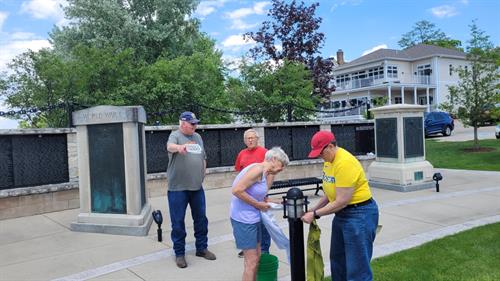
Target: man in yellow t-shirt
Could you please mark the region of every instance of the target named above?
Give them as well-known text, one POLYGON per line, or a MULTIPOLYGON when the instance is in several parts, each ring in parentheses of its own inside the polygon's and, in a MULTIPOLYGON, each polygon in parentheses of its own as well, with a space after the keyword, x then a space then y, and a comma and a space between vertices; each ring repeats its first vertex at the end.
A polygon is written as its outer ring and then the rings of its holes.
POLYGON ((358 160, 346 150, 337 146, 334 134, 328 131, 319 131, 311 138, 311 151, 308 158, 316 158, 320 157, 324 160, 323 171, 323 189, 325 193, 316 206, 302 216, 302 220, 307 223, 311 223, 314 219, 318 219, 323 216, 335 213, 332 223, 330 253, 331 279, 336 281, 349 280, 373 280, 370 264, 377 225, 379 216, 378 207, 372 196, 369 185, 362 167, 358 160))

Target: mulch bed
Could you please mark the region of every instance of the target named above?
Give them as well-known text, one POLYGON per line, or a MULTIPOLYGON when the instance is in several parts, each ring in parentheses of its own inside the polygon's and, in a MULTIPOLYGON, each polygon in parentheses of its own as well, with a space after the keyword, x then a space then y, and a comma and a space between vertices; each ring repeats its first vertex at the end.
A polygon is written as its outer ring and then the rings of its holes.
POLYGON ((496 149, 492 147, 479 147, 478 149, 472 148, 466 148, 462 149, 462 151, 470 153, 477 153, 488 152, 495 151, 496 149))

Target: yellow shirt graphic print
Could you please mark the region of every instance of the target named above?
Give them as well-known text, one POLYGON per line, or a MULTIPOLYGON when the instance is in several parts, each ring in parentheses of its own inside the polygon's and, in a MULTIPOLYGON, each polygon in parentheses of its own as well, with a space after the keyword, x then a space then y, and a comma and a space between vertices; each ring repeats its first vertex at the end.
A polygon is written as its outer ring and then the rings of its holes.
POLYGON ((363 169, 360 163, 354 156, 344 149, 339 146, 333 162, 325 162, 323 168, 323 189, 330 202, 334 201, 336 197, 336 188, 350 187, 354 188, 353 198, 349 204, 353 204, 365 201, 372 197, 367 180, 363 169))

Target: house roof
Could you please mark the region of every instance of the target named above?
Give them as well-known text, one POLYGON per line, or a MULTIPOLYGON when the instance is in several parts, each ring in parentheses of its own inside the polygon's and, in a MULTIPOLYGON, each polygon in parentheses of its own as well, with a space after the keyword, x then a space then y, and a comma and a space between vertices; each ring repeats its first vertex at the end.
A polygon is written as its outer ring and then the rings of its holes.
POLYGON ((466 53, 457 50, 431 45, 419 44, 402 50, 386 49, 380 49, 358 58, 354 60, 339 66, 336 68, 344 68, 370 62, 375 61, 386 59, 396 59, 408 61, 425 58, 428 57, 437 56, 456 57, 465 59, 466 53))

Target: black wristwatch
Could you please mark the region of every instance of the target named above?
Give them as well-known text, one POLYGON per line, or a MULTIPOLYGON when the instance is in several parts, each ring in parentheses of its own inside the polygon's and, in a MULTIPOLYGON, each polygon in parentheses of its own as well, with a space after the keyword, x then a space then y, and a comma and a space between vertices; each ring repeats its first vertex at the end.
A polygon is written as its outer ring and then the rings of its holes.
POLYGON ((319 214, 318 216, 315 209, 313 212, 313 214, 315 219, 320 219, 320 218, 319 214))

